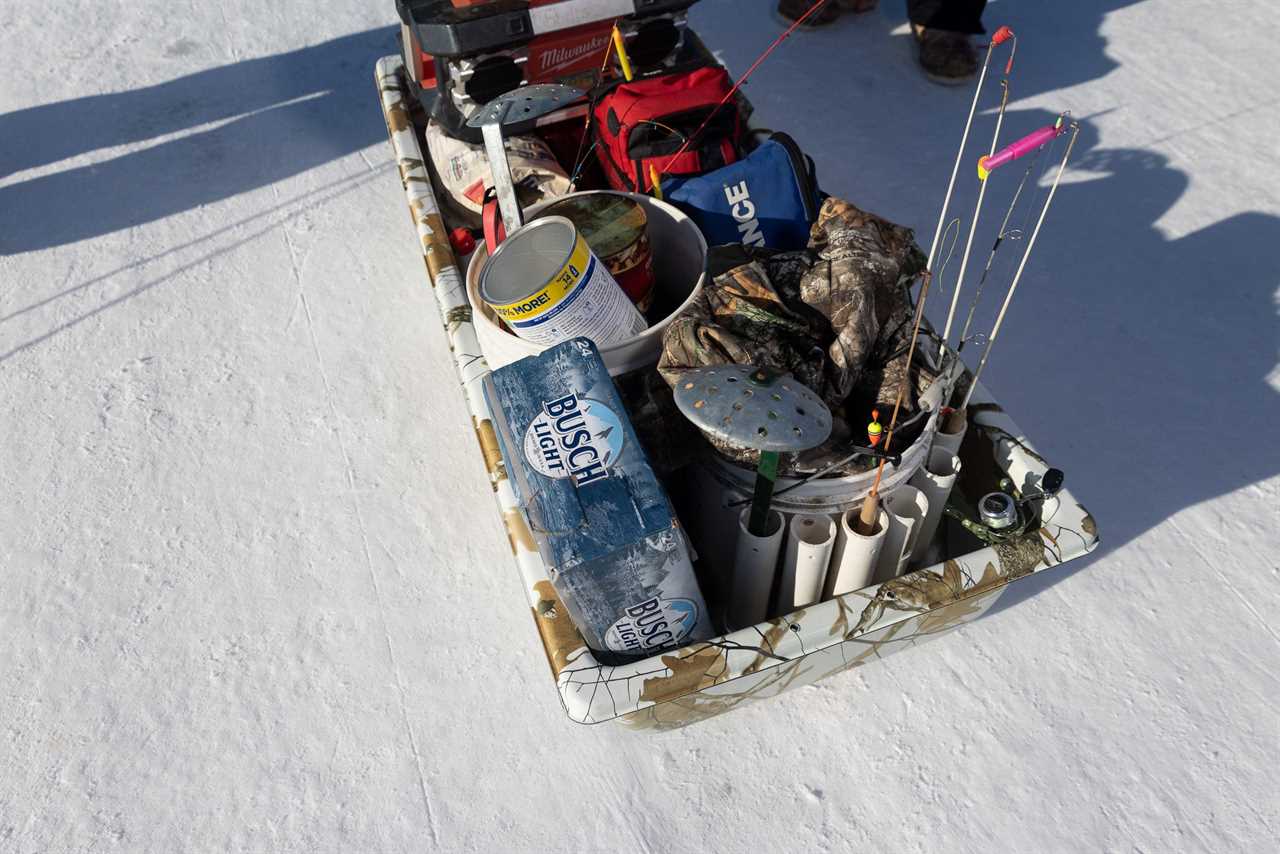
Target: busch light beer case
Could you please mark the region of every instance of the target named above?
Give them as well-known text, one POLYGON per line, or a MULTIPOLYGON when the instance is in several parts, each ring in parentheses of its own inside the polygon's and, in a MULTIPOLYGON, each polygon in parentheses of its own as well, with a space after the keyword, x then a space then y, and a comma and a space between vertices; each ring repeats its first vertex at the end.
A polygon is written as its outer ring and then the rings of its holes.
POLYGON ((497 422, 497 434, 517 497, 555 589, 590 648, 598 654, 626 657, 645 657, 714 635, 693 568, 689 547, 665 493, 650 466, 599 353, 590 339, 576 338, 492 372, 485 381, 485 391, 497 422))

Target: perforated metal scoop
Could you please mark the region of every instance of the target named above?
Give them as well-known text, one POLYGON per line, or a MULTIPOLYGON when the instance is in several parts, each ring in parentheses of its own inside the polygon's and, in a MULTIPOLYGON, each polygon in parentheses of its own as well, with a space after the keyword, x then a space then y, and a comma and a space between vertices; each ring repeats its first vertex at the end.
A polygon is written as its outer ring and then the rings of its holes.
POLYGON ((677 405, 685 416, 702 430, 732 445, 765 451, 796 452, 817 446, 829 437, 832 425, 831 412, 817 395, 789 375, 744 365, 726 365, 689 370, 682 374, 674 395, 677 405))
POLYGON ((751 366, 727 365, 689 370, 682 374, 674 394, 676 405, 690 421, 707 433, 729 444, 761 451, 748 528, 754 534, 763 537, 777 473, 779 453, 802 451, 822 444, 830 435, 833 420, 829 409, 816 394, 789 375, 751 366))
POLYGON ((495 98, 468 119, 467 124, 472 127, 482 127, 495 122, 504 128, 521 122, 533 120, 568 106, 583 96, 583 91, 570 86, 559 84, 536 84, 512 90, 495 98))
POLYGON ((516 89, 495 98, 468 119, 467 125, 481 128, 487 157, 493 174, 494 186, 506 232, 509 236, 524 223, 517 199, 505 147, 503 130, 514 125, 534 120, 568 106, 583 96, 584 92, 569 86, 558 84, 537 84, 516 89))

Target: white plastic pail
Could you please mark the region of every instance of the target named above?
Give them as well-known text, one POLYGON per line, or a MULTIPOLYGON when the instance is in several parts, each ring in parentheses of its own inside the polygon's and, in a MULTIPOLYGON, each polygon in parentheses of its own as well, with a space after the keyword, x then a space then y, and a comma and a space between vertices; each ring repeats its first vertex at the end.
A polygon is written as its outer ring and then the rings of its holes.
MULTIPOLYGON (((619 193, 635 200, 644 207, 648 218, 648 235, 652 249, 655 278, 655 303, 678 306, 668 316, 628 340, 599 348, 610 375, 615 376, 656 365, 661 352, 663 333, 673 318, 698 296, 705 282, 707 245, 702 233, 686 215, 668 203, 640 194, 619 193)), ((467 295, 473 311, 473 322, 481 348, 492 370, 543 351, 548 348, 516 337, 501 326, 496 316, 479 296, 479 278, 488 257, 486 247, 482 244, 474 251, 467 272, 467 295)), ((545 204, 531 207, 528 214, 531 219, 545 204)))

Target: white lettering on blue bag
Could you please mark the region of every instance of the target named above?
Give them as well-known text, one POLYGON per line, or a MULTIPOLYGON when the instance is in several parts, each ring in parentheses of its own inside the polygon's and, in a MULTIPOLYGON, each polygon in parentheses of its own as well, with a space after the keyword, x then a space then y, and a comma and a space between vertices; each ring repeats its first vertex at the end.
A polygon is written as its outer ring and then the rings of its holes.
POLYGON ((784 250, 802 249, 807 245, 810 227, 817 218, 820 196, 811 162, 786 134, 775 133, 744 159, 701 176, 664 182, 664 195, 694 220, 711 245, 741 244, 756 247, 784 250))

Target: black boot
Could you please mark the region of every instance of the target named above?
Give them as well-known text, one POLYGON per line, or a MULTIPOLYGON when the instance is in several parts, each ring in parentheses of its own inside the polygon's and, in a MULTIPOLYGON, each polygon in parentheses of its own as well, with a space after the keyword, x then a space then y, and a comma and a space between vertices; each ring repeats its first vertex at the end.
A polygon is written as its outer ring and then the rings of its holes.
POLYGON ((912 24, 912 28, 918 44, 918 59, 925 74, 933 81, 945 85, 959 85, 975 75, 979 66, 978 54, 967 35, 961 33, 927 28, 912 24))
MULTIPOLYGON (((802 26, 806 28, 815 28, 827 26, 836 21, 840 14, 840 7, 837 0, 826 0, 825 5, 807 18, 802 26)), ((800 19, 813 5, 814 0, 779 0, 777 8, 778 14, 788 21, 794 22, 800 19)))

